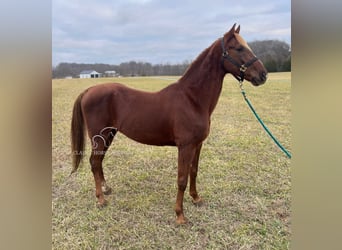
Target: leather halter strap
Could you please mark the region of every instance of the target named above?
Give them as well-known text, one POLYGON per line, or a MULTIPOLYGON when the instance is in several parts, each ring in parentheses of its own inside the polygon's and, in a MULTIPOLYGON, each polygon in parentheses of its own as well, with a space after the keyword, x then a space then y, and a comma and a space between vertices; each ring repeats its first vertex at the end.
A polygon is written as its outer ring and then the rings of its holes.
POLYGON ((239 76, 233 75, 239 82, 243 82, 245 73, 248 67, 258 60, 259 60, 258 58, 254 56, 251 60, 246 63, 241 64, 237 62, 234 58, 230 56, 227 50, 225 49, 224 44, 224 37, 222 37, 221 41, 221 45, 223 53, 222 54, 222 58, 221 63, 224 70, 226 71, 225 67, 224 66, 224 59, 225 59, 239 68, 240 74, 239 76))

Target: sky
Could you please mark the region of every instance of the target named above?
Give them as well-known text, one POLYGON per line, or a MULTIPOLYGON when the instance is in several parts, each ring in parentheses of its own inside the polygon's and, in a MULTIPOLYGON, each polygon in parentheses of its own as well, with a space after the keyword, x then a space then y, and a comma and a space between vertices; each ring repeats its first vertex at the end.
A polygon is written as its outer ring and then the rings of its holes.
POLYGON ((133 60, 141 62, 160 63, 180 63, 193 60, 206 48, 226 32, 236 23, 241 26, 240 35, 248 42, 259 40, 276 39, 291 44, 291 0, 285 0, 270 1, 266 0, 242 0, 236 1, 224 0, 76 0, 52 0, 52 63, 54 67, 62 62, 119 64, 133 60))

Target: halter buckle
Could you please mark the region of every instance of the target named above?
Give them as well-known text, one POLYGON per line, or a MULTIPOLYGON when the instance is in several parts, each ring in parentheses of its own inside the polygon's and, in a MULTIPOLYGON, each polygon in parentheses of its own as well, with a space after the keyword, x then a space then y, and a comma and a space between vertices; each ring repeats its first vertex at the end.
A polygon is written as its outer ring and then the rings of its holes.
POLYGON ((244 72, 248 69, 247 68, 243 63, 240 67, 240 71, 243 72, 244 72))

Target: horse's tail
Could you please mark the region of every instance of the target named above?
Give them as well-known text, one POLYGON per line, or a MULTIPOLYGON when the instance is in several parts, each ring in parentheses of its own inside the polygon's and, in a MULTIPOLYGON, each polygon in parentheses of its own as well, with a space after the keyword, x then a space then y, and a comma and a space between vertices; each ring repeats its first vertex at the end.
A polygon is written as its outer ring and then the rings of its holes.
POLYGON ((79 95, 74 104, 72 116, 71 127, 71 136, 72 158, 72 163, 73 169, 71 173, 72 173, 76 172, 84 154, 84 148, 85 144, 84 135, 85 130, 84 121, 81 105, 81 103, 84 92, 79 95))

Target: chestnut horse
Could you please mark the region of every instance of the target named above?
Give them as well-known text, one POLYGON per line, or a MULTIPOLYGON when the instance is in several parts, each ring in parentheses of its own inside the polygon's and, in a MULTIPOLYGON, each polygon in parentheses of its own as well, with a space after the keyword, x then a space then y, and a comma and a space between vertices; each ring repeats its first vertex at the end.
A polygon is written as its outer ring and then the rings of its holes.
POLYGON ((89 88, 79 95, 74 104, 71 127, 71 132, 73 159, 73 172, 77 170, 83 155, 84 143, 84 135, 86 128, 92 144, 92 150, 90 158, 91 169, 95 180, 97 203, 101 207, 107 203, 103 195, 111 193, 111 188, 107 186, 102 168, 102 164, 105 154, 117 131, 138 142, 145 144, 161 146, 168 145, 178 147, 178 191, 175 205, 176 221, 179 225, 187 222, 183 210, 183 199, 188 180, 190 176, 190 194, 194 204, 201 204, 202 200, 198 194, 196 187, 196 180, 199 158, 202 144, 209 134, 211 115, 217 103, 222 87, 223 80, 226 74, 230 73, 241 82, 246 79, 256 86, 263 84, 267 77, 267 72, 262 62, 258 60, 241 36, 239 35, 240 27, 235 25, 221 38, 216 40, 211 46, 204 50, 190 66, 178 81, 157 92, 153 93, 132 89, 118 83, 101 84, 89 88))

